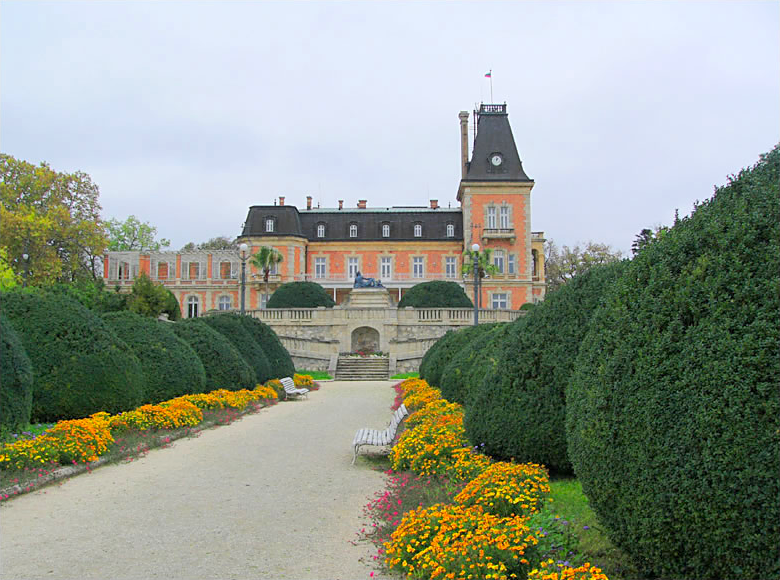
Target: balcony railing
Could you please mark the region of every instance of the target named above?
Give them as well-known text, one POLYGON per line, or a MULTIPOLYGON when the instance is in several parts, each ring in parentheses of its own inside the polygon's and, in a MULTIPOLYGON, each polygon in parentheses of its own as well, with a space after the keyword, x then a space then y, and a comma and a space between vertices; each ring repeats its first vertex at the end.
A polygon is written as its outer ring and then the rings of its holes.
POLYGON ((514 239, 516 236, 514 228, 487 228, 482 230, 482 239, 495 238, 503 238, 514 239))

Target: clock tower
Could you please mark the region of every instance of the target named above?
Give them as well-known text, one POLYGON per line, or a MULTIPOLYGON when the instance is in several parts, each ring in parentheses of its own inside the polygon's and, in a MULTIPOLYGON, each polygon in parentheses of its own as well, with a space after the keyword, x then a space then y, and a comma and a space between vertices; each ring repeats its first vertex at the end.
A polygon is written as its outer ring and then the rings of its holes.
MULTIPOLYGON (((475 243, 479 244, 480 250, 489 249, 496 272, 482 280, 480 296, 482 308, 504 308, 517 309, 526 302, 536 302, 544 298, 543 233, 531 231, 531 191, 535 183, 524 171, 509 123, 506 104, 482 104, 478 111, 474 111, 475 131, 471 159, 468 158, 468 112, 462 111, 459 115, 461 126, 461 151, 462 175, 457 196, 463 212, 464 248, 469 249, 475 243)), ((473 297, 473 286, 469 292, 473 297)))

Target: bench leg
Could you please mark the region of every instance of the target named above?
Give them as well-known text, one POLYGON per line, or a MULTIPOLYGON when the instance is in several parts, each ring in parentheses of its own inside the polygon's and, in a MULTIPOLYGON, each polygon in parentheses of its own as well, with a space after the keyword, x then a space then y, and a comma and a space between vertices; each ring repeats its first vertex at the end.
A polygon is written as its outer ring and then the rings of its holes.
POLYGON ((355 445, 354 448, 354 452, 352 464, 353 465, 355 464, 356 458, 359 452, 360 445, 355 445))

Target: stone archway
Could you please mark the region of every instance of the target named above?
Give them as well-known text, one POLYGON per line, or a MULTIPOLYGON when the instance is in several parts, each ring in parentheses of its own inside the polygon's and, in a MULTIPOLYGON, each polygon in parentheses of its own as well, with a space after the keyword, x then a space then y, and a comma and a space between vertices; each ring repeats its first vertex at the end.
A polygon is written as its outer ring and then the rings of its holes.
POLYGON ((351 352, 364 351, 376 352, 380 350, 380 334, 376 329, 367 326, 363 326, 355 329, 351 334, 351 352))

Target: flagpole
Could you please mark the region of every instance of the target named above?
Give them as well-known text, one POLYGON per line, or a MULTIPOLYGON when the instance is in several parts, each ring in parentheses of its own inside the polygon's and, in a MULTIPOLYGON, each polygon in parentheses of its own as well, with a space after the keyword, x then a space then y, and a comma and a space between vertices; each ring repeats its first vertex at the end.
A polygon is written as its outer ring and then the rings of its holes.
POLYGON ((490 90, 491 98, 490 102, 493 103, 493 95, 492 74, 492 69, 490 69, 488 73, 485 74, 485 77, 489 78, 490 82, 490 90))

